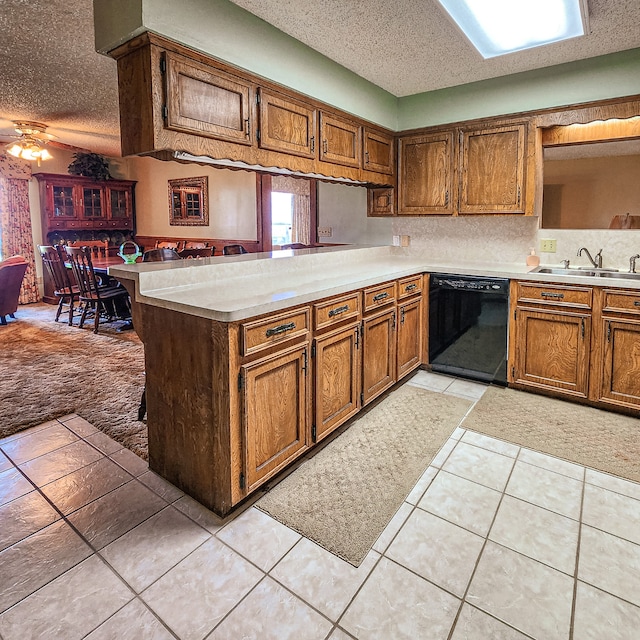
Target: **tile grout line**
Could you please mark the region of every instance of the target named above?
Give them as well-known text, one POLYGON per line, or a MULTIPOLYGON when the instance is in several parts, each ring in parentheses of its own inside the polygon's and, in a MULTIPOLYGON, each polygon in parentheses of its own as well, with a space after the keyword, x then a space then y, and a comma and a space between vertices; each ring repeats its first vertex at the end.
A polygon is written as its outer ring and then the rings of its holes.
POLYGON ((574 574, 572 598, 572 603, 570 617, 569 640, 573 640, 574 636, 574 632, 578 578, 580 551, 583 524, 584 504, 586 484, 586 469, 584 467, 582 487, 580 508, 578 524, 578 534, 576 550, 576 557, 574 567, 574 574))

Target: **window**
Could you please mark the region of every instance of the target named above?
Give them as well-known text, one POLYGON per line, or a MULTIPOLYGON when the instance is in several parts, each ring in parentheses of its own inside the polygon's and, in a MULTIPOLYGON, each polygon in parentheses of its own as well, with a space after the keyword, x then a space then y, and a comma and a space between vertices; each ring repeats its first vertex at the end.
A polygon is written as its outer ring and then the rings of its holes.
POLYGON ((271 196, 272 218, 272 245, 278 246, 292 243, 293 206, 293 194, 289 193, 272 192, 271 196))
POLYGON ((207 176, 169 180, 169 195, 170 225, 195 226, 205 226, 209 225, 207 176))

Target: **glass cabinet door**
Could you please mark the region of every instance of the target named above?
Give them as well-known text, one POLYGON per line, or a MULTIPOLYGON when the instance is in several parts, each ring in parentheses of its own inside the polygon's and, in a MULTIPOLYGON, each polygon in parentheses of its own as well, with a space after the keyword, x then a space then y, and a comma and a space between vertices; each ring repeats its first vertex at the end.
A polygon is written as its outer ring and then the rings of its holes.
POLYGON ((102 196, 102 188, 83 187, 83 202, 84 218, 96 219, 104 217, 104 212, 102 196))
POLYGON ((127 189, 109 187, 109 213, 111 219, 122 220, 130 217, 129 206, 129 190, 127 189))
POLYGON ((52 185, 53 201, 53 216, 57 218, 62 217, 75 217, 76 213, 75 210, 73 192, 73 186, 66 186, 52 185))

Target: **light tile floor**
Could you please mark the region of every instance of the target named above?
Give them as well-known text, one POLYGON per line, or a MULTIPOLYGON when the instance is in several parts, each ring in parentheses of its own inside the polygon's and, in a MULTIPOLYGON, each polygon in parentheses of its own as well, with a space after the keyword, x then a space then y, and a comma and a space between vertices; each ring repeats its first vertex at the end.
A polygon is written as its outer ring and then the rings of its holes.
MULTIPOLYGON (((136 639, 234 640, 245 639, 345 640, 349 638, 459 640, 632 640, 640 635, 640 485, 457 427, 358 569, 251 507, 226 523, 147 469, 147 464, 73 414, 30 429, 0 441, 0 639, 136 639)), ((420 371, 408 384, 477 400, 486 388, 479 384, 420 371)))

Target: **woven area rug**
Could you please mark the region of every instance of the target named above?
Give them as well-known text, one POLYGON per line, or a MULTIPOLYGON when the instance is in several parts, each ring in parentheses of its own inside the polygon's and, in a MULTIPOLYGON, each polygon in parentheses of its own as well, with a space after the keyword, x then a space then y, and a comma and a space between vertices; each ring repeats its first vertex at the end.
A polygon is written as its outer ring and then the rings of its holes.
POLYGON ((359 565, 438 451, 459 423, 471 405, 471 401, 428 391, 405 384, 352 423, 348 429, 271 489, 255 504, 258 508, 355 566, 359 565))
POLYGON ((548 397, 516 390, 490 387, 463 422, 462 427, 605 472, 640 482, 640 420, 635 417, 623 415, 548 397))
POLYGON ((97 336, 87 324, 82 330, 75 326, 70 327, 64 322, 54 323, 55 306, 39 304, 22 306, 16 314, 16 318, 0 328, 0 369, 3 373, 0 388, 0 439, 28 427, 71 413, 78 414, 102 431, 143 458, 147 459, 147 437, 146 424, 137 421, 137 412, 144 384, 144 356, 142 344, 133 330, 118 334, 115 326, 101 326, 97 336))

